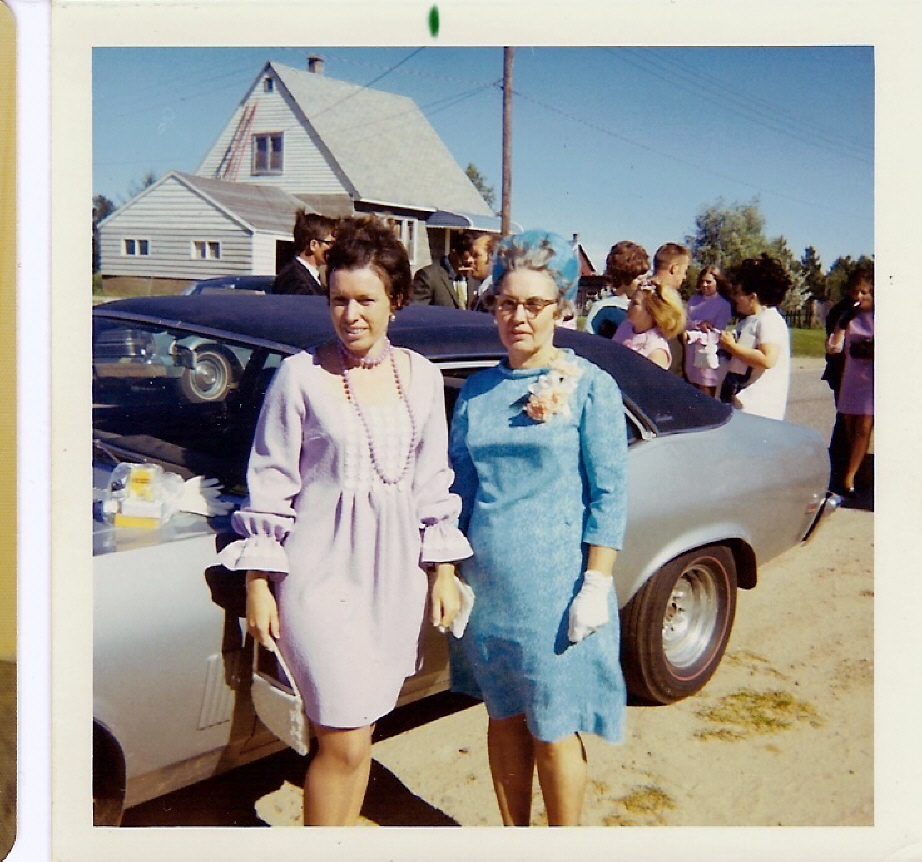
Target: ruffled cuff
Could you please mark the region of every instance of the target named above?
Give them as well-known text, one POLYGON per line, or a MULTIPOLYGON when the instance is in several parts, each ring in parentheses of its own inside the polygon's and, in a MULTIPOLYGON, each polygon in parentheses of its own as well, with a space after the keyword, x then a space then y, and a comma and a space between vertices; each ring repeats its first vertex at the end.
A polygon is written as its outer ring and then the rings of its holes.
POLYGON ((473 553, 469 542, 455 525, 448 521, 440 521, 435 523, 423 525, 421 529, 421 542, 420 563, 430 563, 453 562, 471 557, 473 553))
POLYGON ((255 570, 287 574, 289 570, 289 563, 284 544, 293 522, 293 518, 241 510, 232 515, 232 525, 237 533, 245 537, 226 546, 217 556, 220 564, 231 570, 255 570))

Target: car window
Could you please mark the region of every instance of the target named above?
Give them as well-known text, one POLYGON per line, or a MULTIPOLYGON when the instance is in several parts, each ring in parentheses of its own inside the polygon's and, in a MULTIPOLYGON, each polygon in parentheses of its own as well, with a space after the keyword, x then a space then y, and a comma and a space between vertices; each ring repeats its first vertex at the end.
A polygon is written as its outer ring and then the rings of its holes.
POLYGON ((93 348, 93 426, 96 457, 114 460, 154 462, 183 475, 207 475, 220 479, 228 489, 242 492, 247 458, 260 406, 268 384, 283 357, 277 352, 247 346, 220 338, 101 318, 94 319, 93 348))

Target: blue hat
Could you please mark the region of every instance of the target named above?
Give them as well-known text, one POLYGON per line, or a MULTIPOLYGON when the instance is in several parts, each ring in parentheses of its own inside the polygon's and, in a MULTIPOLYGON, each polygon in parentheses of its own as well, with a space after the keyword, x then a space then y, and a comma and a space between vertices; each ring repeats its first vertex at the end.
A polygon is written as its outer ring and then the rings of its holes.
POLYGON ((553 279, 557 286, 560 299, 572 301, 575 297, 579 279, 579 266, 576 253, 572 245, 557 234, 543 230, 530 230, 502 239, 496 250, 493 271, 493 282, 496 287, 508 271, 518 269, 545 270, 553 279))

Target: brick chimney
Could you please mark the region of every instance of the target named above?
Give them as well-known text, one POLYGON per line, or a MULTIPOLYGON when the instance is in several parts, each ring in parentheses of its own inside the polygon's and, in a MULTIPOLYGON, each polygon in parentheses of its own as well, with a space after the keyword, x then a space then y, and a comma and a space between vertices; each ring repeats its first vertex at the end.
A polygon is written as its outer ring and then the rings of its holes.
POLYGON ((308 71, 315 74, 322 75, 324 74, 324 61, 322 57, 318 55, 312 55, 308 57, 308 71))

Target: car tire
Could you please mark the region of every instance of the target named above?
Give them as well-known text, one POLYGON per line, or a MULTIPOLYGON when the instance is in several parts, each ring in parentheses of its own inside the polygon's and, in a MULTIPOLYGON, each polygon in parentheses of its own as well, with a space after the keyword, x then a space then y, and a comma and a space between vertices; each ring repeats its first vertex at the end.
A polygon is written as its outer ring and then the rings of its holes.
POLYGON ((725 651, 735 617, 737 584, 735 563, 731 552, 725 546, 707 546, 684 554, 667 563, 647 581, 622 610, 622 665, 628 690, 634 698, 648 703, 669 704, 699 692, 715 672, 725 651))
POLYGON ((92 788, 93 794, 93 826, 119 826, 123 818, 125 794, 125 764, 120 748, 110 734, 94 722, 93 730, 92 788))
POLYGON ((229 392, 237 383, 240 373, 239 364, 233 354, 215 345, 206 345, 195 349, 194 354, 195 362, 194 367, 184 369, 178 381, 180 391, 184 399, 192 404, 211 403, 218 403, 224 400, 229 392))

